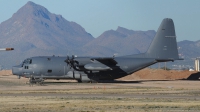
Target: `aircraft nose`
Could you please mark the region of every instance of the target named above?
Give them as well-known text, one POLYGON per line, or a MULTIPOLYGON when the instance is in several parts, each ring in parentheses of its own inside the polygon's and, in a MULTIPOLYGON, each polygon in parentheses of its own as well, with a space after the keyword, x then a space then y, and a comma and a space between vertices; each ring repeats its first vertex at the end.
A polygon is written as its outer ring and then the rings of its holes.
POLYGON ((13 76, 14 75, 21 75, 21 67, 17 66, 13 66, 12 69, 13 76))

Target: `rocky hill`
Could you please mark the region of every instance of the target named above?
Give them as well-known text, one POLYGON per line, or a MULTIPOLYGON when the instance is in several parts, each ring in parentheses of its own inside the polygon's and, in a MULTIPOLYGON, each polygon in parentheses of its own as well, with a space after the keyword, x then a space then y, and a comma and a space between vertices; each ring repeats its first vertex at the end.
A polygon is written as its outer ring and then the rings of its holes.
POLYGON ((200 57, 200 40, 196 41, 193 41, 186 40, 178 42, 179 49, 179 53, 185 58, 193 58, 200 57))
MULTIPOLYGON (((116 53, 120 56, 121 55, 136 54, 145 52, 149 46, 156 32, 152 30, 146 31, 139 31, 129 30, 125 28, 119 27, 118 26, 117 30, 110 30, 106 31, 97 38, 90 42, 86 44, 83 48, 94 48, 98 49, 102 48, 106 49, 102 51, 105 51, 109 49, 110 49, 110 55, 112 55, 116 53)), ((104 55, 109 55, 105 53, 104 55)), ((102 52, 101 54, 103 54, 102 52)))
POLYGON ((77 23, 68 21, 60 15, 52 14, 45 8, 32 2, 29 2, 22 7, 9 19, 5 21, 0 24, 0 47, 13 47, 16 49, 11 52, 1 53, 0 56, 5 58, 0 61, 1 65, 7 64, 11 66, 12 62, 18 60, 14 63, 18 63, 24 59, 28 57, 36 56, 41 55, 63 55, 69 53, 74 49, 78 49, 94 39, 92 35, 85 31, 86 30, 77 23))

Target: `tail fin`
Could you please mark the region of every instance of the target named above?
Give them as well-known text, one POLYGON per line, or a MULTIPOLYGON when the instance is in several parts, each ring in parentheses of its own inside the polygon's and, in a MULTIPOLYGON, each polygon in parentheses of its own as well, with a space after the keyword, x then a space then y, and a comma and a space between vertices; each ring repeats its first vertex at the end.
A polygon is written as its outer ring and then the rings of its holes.
POLYGON ((146 51, 146 56, 149 57, 158 59, 162 60, 162 59, 166 60, 170 59, 175 60, 179 59, 177 46, 175 30, 173 20, 168 18, 164 18, 159 28, 158 29, 156 34, 147 52, 146 51))

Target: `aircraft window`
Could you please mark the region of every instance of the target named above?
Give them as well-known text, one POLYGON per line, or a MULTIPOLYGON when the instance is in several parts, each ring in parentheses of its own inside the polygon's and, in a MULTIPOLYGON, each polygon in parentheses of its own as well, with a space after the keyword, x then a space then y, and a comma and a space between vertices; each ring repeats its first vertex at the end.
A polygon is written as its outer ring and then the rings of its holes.
POLYGON ((49 73, 50 73, 53 71, 51 70, 46 71, 49 73))
POLYGON ((52 59, 50 58, 46 58, 50 61, 52 59))
POLYGON ((27 65, 29 63, 27 59, 25 62, 27 65))
POLYGON ((32 59, 28 59, 26 60, 25 61, 26 64, 31 64, 32 63, 32 59))
POLYGON ((29 64, 33 63, 32 62, 32 59, 31 58, 29 64))
POLYGON ((24 60, 21 64, 21 66, 22 68, 25 62, 24 60))
POLYGON ((24 66, 24 69, 29 69, 29 67, 28 66, 24 66))

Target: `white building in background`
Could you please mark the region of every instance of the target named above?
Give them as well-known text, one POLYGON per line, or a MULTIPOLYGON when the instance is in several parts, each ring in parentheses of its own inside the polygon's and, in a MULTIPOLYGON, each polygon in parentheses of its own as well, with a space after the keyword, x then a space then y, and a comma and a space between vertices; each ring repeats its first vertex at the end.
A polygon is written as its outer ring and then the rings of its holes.
POLYGON ((195 60, 195 71, 200 71, 199 60, 197 57, 195 60))

